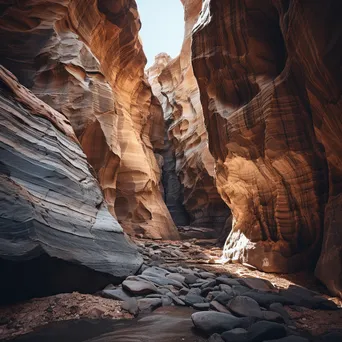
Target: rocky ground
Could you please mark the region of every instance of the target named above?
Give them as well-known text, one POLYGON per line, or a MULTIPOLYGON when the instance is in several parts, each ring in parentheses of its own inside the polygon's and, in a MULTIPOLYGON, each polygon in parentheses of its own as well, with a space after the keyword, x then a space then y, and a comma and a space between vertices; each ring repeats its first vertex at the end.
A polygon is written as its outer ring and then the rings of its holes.
POLYGON ((197 311, 191 316, 194 327, 211 341, 248 342, 277 341, 288 342, 323 341, 342 341, 342 319, 341 300, 328 296, 312 275, 305 273, 286 275, 264 274, 247 265, 228 264, 224 266, 220 261, 221 249, 215 246, 213 240, 193 240, 184 242, 136 240, 139 250, 143 254, 145 262, 139 274, 128 278, 119 286, 109 285, 100 293, 93 295, 86 295, 77 293, 56 295, 48 298, 34 299, 24 303, 0 308, 0 338, 8 338, 25 333, 38 326, 55 321, 84 318, 104 318, 121 319, 150 313, 157 308, 170 306, 191 307, 197 311))

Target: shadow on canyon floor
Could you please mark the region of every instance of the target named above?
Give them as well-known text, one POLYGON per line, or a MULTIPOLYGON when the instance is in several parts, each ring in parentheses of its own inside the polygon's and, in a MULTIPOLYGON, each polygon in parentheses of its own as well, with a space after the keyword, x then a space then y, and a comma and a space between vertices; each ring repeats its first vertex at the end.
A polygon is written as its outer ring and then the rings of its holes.
POLYGON ((158 309, 152 314, 131 320, 121 320, 115 321, 107 319, 97 320, 91 320, 85 319, 60 322, 54 322, 38 329, 34 332, 17 338, 10 341, 17 342, 81 342, 85 341, 90 342, 110 342, 114 341, 127 342, 147 342, 154 341, 173 342, 180 341, 203 342, 207 340, 199 336, 194 329, 190 316, 195 311, 190 308, 178 307, 167 307, 158 309))

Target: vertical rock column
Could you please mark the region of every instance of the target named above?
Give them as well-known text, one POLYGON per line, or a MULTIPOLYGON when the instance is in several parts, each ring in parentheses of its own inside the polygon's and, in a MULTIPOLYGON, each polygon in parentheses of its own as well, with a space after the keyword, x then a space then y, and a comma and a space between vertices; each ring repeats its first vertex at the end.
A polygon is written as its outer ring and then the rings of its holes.
POLYGON ((202 12, 192 34, 192 65, 199 85, 204 116, 209 138, 209 148, 216 161, 216 180, 220 194, 233 211, 233 229, 227 240, 225 251, 226 258, 249 263, 264 271, 289 272, 314 265, 317 260, 324 234, 323 248, 317 271, 320 278, 337 294, 341 288, 341 238, 335 223, 340 222, 340 203, 342 166, 340 137, 341 131, 341 89, 339 61, 341 57, 341 28, 337 14, 339 5, 332 0, 326 3, 292 0, 285 3, 277 1, 229 1, 205 0, 203 4, 202 12), (332 32, 331 27, 338 28, 332 32))
POLYGON ((161 91, 161 86, 158 80, 158 77, 168 63, 172 60, 170 56, 164 53, 162 53, 156 56, 154 65, 147 70, 148 79, 152 89, 153 94, 157 97, 161 105, 165 122, 164 144, 159 152, 161 160, 162 176, 162 183, 164 200, 176 225, 179 226, 187 226, 189 223, 189 216, 183 204, 184 197, 183 193, 184 191, 176 170, 176 164, 175 149, 169 137, 168 131, 173 122, 172 119, 172 109, 166 96, 163 95, 161 91))

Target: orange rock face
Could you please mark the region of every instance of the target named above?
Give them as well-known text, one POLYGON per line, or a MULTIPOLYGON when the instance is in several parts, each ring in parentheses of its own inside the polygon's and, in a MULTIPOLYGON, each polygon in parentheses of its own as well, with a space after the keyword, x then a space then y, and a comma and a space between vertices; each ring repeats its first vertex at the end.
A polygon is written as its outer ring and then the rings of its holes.
POLYGON ((317 275, 336 294, 341 295, 342 281, 341 189, 342 184, 341 101, 341 76, 340 69, 342 32, 338 14, 341 5, 334 1, 321 2, 291 0, 286 2, 272 1, 206 0, 192 35, 192 65, 199 85, 204 117, 209 137, 209 148, 216 162, 216 181, 221 195, 233 212, 233 227, 225 245, 225 258, 237 261, 244 261, 266 271, 288 272, 314 264, 317 260, 323 239, 323 248, 316 270, 317 275))
POLYGON ((88 160, 96 172, 110 211, 130 234, 138 233, 153 238, 177 238, 178 234, 159 190, 160 170, 152 150, 163 145, 164 131, 164 123, 159 104, 153 97, 149 86, 144 79, 144 67, 146 60, 138 35, 140 23, 135 2, 124 0, 113 2, 98 0, 84 1, 76 0, 44 1, 26 0, 19 3, 14 1, 3 1, 3 13, 0 22, 1 37, 4 37, 0 50, 0 61, 16 75, 22 83, 28 87, 43 100, 69 118, 88 160))
POLYGON ((195 226, 213 228, 219 233, 224 227, 230 211, 217 192, 214 179, 215 174, 214 167, 215 162, 208 149, 208 138, 204 123, 200 94, 191 64, 191 31, 198 18, 203 2, 199 0, 183 1, 185 13, 185 32, 183 45, 180 55, 171 61, 164 53, 157 56, 155 65, 148 70, 149 79, 154 93, 159 99, 162 105, 168 128, 168 135, 174 149, 176 162, 176 172, 183 186, 184 198, 184 205, 190 216, 190 225, 195 226))

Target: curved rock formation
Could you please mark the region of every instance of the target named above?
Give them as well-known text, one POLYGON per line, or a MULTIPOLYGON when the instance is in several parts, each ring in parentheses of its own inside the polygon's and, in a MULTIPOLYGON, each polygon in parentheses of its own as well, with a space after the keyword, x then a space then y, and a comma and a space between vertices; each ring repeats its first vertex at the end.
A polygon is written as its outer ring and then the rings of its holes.
POLYGON ((185 32, 183 45, 180 55, 171 61, 166 58, 164 54, 157 56, 155 65, 150 68, 148 72, 153 92, 159 99, 163 107, 164 117, 167 122, 169 138, 175 151, 176 163, 176 171, 183 187, 184 195, 184 205, 190 216, 190 226, 214 228, 218 235, 223 228, 230 213, 229 209, 223 201, 217 191, 214 178, 215 174, 214 167, 214 160, 208 149, 208 138, 203 119, 203 114, 197 82, 194 76, 191 63, 191 31, 198 18, 202 4, 202 0, 187 0, 183 2, 185 13, 185 32))
POLYGON ((340 71, 342 30, 339 22, 340 4, 332 0, 322 3, 318 1, 272 1, 206 0, 192 36, 192 65, 199 85, 205 121, 209 138, 209 148, 216 161, 216 180, 220 194, 232 210, 234 218, 232 231, 227 240, 225 251, 226 258, 249 263, 265 271, 290 272, 314 263, 317 259, 324 233, 323 249, 316 271, 318 276, 336 294, 341 294, 342 284, 341 230, 338 226, 341 220, 342 153, 341 132, 341 75, 340 71))
POLYGON ((165 123, 164 144, 162 149, 158 151, 161 158, 162 180, 162 191, 166 205, 174 221, 177 226, 188 226, 189 222, 189 216, 183 204, 184 197, 182 185, 177 174, 176 165, 175 149, 169 137, 168 130, 172 122, 172 109, 166 96, 162 94, 161 86, 157 78, 172 59, 169 55, 162 53, 155 57, 155 64, 147 70, 148 79, 152 89, 153 94, 158 98, 163 110, 165 123))
POLYGON ((177 238, 178 234, 159 192, 160 170, 152 150, 163 145, 164 125, 161 110, 144 78, 144 67, 146 60, 138 35, 140 23, 135 2, 128 0, 112 2, 101 0, 84 1, 78 0, 41 1, 25 0, 19 3, 14 1, 5 1, 1 8, 3 13, 0 22, 0 33, 4 38, 0 51, 0 61, 8 68, 13 71, 22 83, 31 89, 42 99, 68 117, 78 137, 90 163, 96 172, 111 213, 116 216, 127 232, 153 238, 177 238))
MULTIPOLYGON (((7 70, 0 66, 0 124, 1 128, 0 143, 0 226, 0 255, 2 259, 20 262, 37 258, 43 254, 87 267, 98 272, 109 274, 119 279, 135 273, 143 262, 134 245, 127 241, 119 224, 109 213, 98 183, 94 177, 68 120, 62 115, 37 98, 17 81, 7 70)), ((2 287, 9 281, 3 273, 2 287)), ((20 283, 30 281, 23 279, 20 283)), ((25 285, 21 285, 24 292, 25 285)))

